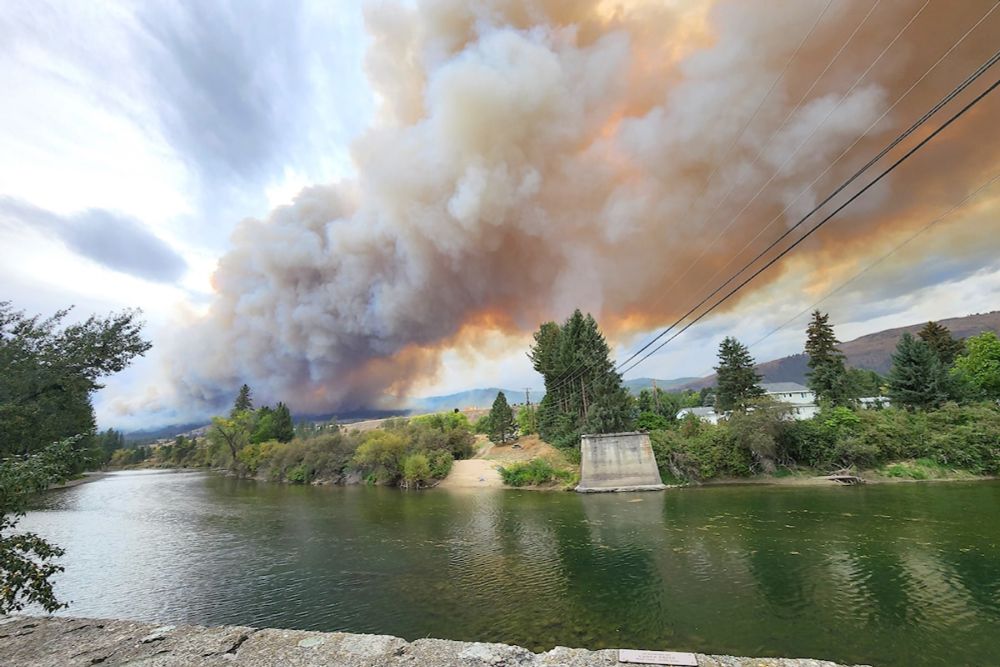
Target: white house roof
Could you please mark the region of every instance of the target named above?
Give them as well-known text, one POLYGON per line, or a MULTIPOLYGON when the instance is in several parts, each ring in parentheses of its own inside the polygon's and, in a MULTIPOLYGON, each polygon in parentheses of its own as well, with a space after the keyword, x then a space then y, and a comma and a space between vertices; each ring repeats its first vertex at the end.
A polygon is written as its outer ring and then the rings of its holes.
POLYGON ((777 382, 775 383, 764 383, 760 385, 767 394, 789 393, 810 392, 811 390, 801 384, 793 382, 777 382))
POLYGON ((714 408, 709 406, 703 406, 699 407, 684 408, 678 412, 689 413, 699 417, 709 416, 715 414, 714 408))

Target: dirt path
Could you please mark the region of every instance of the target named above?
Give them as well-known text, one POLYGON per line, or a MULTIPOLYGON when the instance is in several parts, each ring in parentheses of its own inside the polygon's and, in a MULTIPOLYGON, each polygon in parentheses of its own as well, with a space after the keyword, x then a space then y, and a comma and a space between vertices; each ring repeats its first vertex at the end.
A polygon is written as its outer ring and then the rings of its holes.
POLYGON ((497 462, 478 458, 455 461, 451 471, 447 477, 438 484, 438 488, 503 488, 502 478, 496 468, 497 462))

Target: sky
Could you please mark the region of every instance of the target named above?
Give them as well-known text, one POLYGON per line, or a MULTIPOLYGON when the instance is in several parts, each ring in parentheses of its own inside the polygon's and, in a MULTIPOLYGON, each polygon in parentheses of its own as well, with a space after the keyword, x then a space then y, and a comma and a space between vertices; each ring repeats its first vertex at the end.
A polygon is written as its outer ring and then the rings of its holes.
MULTIPOLYGON (((525 353, 540 322, 565 319, 576 307, 595 313, 620 360, 675 320, 801 216, 990 55, 1000 39, 1000 12, 992 1, 946 2, 581 2, 514 0, 398 2, 13 2, 0 16, 0 189, 0 297, 33 314, 75 305, 74 317, 140 307, 153 350, 101 389, 95 400, 100 425, 133 428, 205 418, 247 381, 264 401, 286 400, 299 413, 393 406, 415 397, 489 386, 541 387, 525 353)), ((829 312, 842 341, 889 327, 998 309, 1000 291, 1000 125, 1000 93, 994 93, 725 305, 625 376, 669 378, 709 374, 722 336, 737 335, 761 361, 801 351, 810 306, 829 312)), ((994 67, 927 125, 935 128, 998 77, 994 67)), ((931 132, 922 128, 892 158, 931 132)))

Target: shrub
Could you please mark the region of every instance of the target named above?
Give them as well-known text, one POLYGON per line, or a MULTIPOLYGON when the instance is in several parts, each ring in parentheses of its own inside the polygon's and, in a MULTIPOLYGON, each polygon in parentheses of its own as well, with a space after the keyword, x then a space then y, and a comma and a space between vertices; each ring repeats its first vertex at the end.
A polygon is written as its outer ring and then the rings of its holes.
POLYGON ((500 467, 499 472, 505 484, 513 487, 534 486, 560 481, 569 482, 573 477, 573 473, 565 470, 554 468, 547 459, 537 458, 527 462, 518 462, 506 467, 500 467))
POLYGON ((427 456, 421 453, 415 453, 409 455, 403 460, 402 469, 403 486, 407 488, 419 488, 428 484, 432 477, 431 468, 427 456))

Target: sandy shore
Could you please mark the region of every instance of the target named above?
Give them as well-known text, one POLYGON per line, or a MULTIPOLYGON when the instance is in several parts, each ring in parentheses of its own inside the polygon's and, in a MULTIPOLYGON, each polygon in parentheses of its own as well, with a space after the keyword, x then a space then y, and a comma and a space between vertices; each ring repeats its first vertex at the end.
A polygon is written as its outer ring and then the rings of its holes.
POLYGON ((497 469, 497 462, 484 459, 475 458, 464 460, 455 461, 449 475, 437 485, 437 488, 503 488, 503 481, 497 469))

